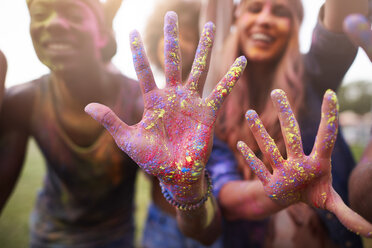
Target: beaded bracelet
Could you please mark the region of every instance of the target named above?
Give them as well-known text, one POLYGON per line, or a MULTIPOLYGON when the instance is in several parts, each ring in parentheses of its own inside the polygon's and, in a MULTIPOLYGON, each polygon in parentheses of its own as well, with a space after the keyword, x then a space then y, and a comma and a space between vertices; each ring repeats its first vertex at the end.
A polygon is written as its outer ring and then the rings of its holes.
POLYGON ((169 192, 162 182, 160 182, 161 189, 164 196, 168 203, 169 203, 173 206, 181 210, 186 211, 194 210, 199 208, 206 202, 212 191, 213 186, 211 177, 207 171, 205 171, 205 177, 207 181, 207 191, 203 198, 196 203, 190 204, 184 203, 180 203, 173 199, 172 195, 169 192))

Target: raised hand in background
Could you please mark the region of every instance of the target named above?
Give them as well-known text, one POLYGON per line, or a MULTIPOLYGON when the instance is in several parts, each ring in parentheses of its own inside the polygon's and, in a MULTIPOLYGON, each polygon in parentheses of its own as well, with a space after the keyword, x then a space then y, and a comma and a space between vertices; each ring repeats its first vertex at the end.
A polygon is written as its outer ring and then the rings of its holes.
POLYGON ((299 127, 286 96, 282 90, 273 90, 271 96, 274 104, 277 110, 287 151, 287 159, 284 159, 280 153, 274 141, 269 135, 262 124, 256 112, 252 110, 247 111, 246 118, 250 125, 251 130, 263 154, 269 161, 273 171, 271 174, 268 168, 255 155, 244 142, 238 142, 238 147, 245 158, 247 163, 256 174, 263 184, 265 191, 271 199, 285 206, 299 202, 304 202, 312 206, 319 208, 326 209, 334 213, 343 224, 352 231, 367 237, 372 237, 372 225, 344 204, 341 198, 332 187, 331 162, 331 155, 336 138, 338 129, 338 106, 336 94, 330 90, 326 92, 323 99, 321 120, 314 146, 310 155, 304 155, 299 127))
POLYGON ((344 19, 344 31, 353 42, 354 43, 359 46, 364 50, 371 61, 372 63, 372 35, 371 24, 369 20, 364 16, 360 14, 353 14, 344 19))
POLYGON ((210 153, 212 145, 214 124, 217 113, 224 99, 229 93, 243 71, 247 60, 243 57, 238 58, 224 77, 209 96, 202 100, 201 96, 204 85, 204 78, 208 65, 208 56, 213 42, 214 28, 213 23, 206 23, 199 44, 189 78, 185 85, 181 85, 181 62, 178 35, 177 15, 173 12, 168 12, 165 18, 165 71, 166 85, 164 89, 157 88, 138 32, 133 32, 130 36, 131 45, 135 67, 142 91, 144 100, 144 113, 141 122, 132 126, 128 126, 117 117, 108 107, 95 103, 89 104, 86 108, 86 112, 103 125, 111 134, 120 148, 125 152, 146 172, 157 177, 172 195, 173 199, 179 203, 190 204, 198 202, 206 193, 204 178, 204 169, 210 153))

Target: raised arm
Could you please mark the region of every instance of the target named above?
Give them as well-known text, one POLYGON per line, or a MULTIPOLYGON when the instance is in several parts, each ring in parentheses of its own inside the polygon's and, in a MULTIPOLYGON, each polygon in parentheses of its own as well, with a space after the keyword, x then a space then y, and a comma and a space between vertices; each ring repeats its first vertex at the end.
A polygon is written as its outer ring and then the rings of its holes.
POLYGON ((332 187, 331 162, 331 155, 337 134, 338 126, 338 109, 337 98, 334 92, 329 90, 325 93, 322 106, 322 113, 321 120, 313 149, 309 156, 305 155, 303 151, 301 137, 299 127, 284 92, 280 90, 274 90, 272 93, 272 98, 277 110, 287 151, 287 160, 282 157, 275 143, 266 131, 256 113, 252 110, 247 111, 246 117, 249 123, 253 134, 262 152, 270 163, 273 173, 270 173, 268 169, 243 142, 238 142, 238 147, 247 161, 247 163, 260 179, 268 196, 280 205, 285 206, 299 202, 305 202, 311 206, 331 211, 336 215, 343 225, 352 231, 367 237, 372 237, 372 225, 344 204, 341 198, 332 187))
POLYGON ((202 31, 203 24, 208 22, 212 22, 216 24, 216 35, 214 41, 214 48, 219 49, 222 47, 224 40, 228 34, 233 23, 234 7, 234 0, 203 0, 202 4, 199 23, 202 31))
POLYGON ((4 54, 0 50, 0 108, 1 110, 2 97, 3 99, 5 85, 5 81, 7 69, 7 62, 4 54))
POLYGON ((0 133, 0 161, 1 159, 0 168, 0 215, 6 203, 14 188, 22 168, 26 150, 28 136, 15 130, 8 130, 4 132, 2 130, 0 133))
POLYGON ((349 179, 349 198, 351 207, 357 212, 369 221, 372 222, 372 194, 371 196, 372 188, 372 135, 369 142, 359 162, 353 171, 349 179))
MULTIPOLYGON (((371 195, 372 189, 372 137, 371 135, 369 143, 364 151, 360 160, 356 167, 354 169, 349 179, 349 198, 351 207, 369 221, 372 222, 372 214, 371 210, 372 206, 372 199, 371 195)), ((372 33, 370 21, 362 15, 358 14, 354 14, 347 17, 344 22, 344 30, 351 40, 357 45, 363 48, 372 63, 372 33)))
POLYGON ((27 120, 30 112, 28 108, 33 105, 26 102, 29 98, 30 94, 19 94, 25 86, 16 86, 6 91, 4 96, 4 83, 6 71, 6 61, 4 55, 0 52, 0 87, 2 103, 0 114, 0 193, 0 214, 14 188, 22 167, 26 149, 28 137, 28 133, 27 129, 23 129, 23 125, 27 125, 27 120))
POLYGON ((168 12, 165 18, 164 34, 165 54, 165 68, 166 86, 163 90, 157 88, 138 32, 133 32, 130 39, 135 67, 142 91, 145 105, 144 114, 141 122, 133 126, 128 126, 124 123, 109 109, 105 106, 94 103, 90 104, 86 107, 86 112, 103 125, 111 133, 119 147, 125 152, 146 172, 157 177, 161 184, 163 194, 170 204, 176 207, 178 224, 185 234, 206 244, 212 243, 217 237, 221 228, 218 208, 211 193, 211 183, 208 175, 205 171, 205 165, 209 157, 212 145, 214 124, 217 113, 224 99, 229 93, 241 74, 246 64, 245 58, 238 58, 229 71, 207 98, 202 100, 201 96, 204 84, 201 79, 206 72, 209 54, 213 41, 214 27, 213 23, 207 23, 202 34, 189 78, 185 85, 181 85, 181 65, 178 32, 177 15, 173 12, 168 12))
POLYGON ((203 94, 207 95, 212 91, 216 83, 221 78, 217 78, 221 75, 220 61, 218 61, 220 56, 218 54, 222 51, 225 40, 229 33, 231 27, 233 23, 234 7, 234 0, 203 0, 201 9, 200 14, 199 23, 203 25, 207 22, 212 22, 216 24, 216 29, 212 52, 211 53, 211 65, 206 80, 206 85, 203 94))
POLYGON ((367 15, 368 11, 368 0, 352 0, 354 1, 346 0, 326 0, 325 4, 324 15, 324 24, 326 28, 330 31, 339 33, 343 31, 343 22, 346 17, 351 14, 358 13, 363 15, 367 15))

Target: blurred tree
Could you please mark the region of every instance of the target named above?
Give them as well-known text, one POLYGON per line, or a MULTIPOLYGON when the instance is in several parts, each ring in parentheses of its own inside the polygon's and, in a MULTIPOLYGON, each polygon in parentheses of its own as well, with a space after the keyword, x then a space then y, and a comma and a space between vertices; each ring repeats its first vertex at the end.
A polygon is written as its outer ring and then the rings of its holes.
POLYGON ((340 112, 348 110, 354 111, 356 113, 360 114, 364 114, 372 110, 372 81, 369 82, 365 81, 359 81, 347 84, 342 86, 337 93, 339 101, 340 107, 340 112))

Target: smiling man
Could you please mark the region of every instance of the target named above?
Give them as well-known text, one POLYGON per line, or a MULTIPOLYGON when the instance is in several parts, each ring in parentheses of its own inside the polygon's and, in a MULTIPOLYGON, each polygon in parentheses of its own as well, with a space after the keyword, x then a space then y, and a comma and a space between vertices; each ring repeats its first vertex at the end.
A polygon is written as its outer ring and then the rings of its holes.
POLYGON ((99 0, 27 0, 31 19, 30 32, 37 57, 50 69, 50 73, 30 82, 10 88, 5 93, 1 115, 0 158, 2 162, 0 168, 0 209, 2 209, 14 186, 22 167, 28 139, 33 136, 45 158, 47 169, 43 185, 38 195, 31 219, 31 247, 133 247, 133 205, 134 183, 137 166, 129 157, 118 148, 110 135, 84 112, 85 105, 93 101, 104 103, 111 107, 127 122, 133 124, 140 120, 143 111, 138 83, 109 69, 109 62, 117 50, 111 27, 113 17, 121 1, 110 1, 106 3, 118 3, 116 8, 108 9, 99 0))

